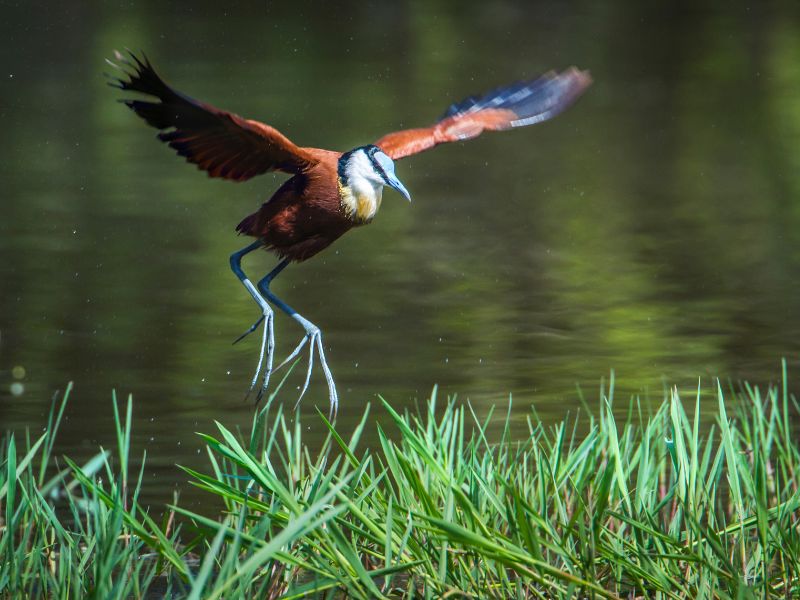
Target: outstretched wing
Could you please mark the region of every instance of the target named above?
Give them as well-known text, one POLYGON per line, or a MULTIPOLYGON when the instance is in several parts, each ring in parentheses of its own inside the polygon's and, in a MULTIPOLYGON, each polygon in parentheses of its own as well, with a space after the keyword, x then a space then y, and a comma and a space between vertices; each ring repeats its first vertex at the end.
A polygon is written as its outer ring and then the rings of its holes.
POLYGON ((502 130, 530 125, 550 119, 571 105, 592 82, 588 72, 573 67, 561 73, 549 72, 536 79, 498 88, 478 97, 473 96, 450 106, 444 115, 431 127, 403 130, 388 134, 374 143, 393 159, 398 159, 427 150, 441 143, 472 139, 487 130, 502 130))
POLYGON ((122 100, 125 104, 150 125, 162 131, 157 137, 212 177, 219 177, 236 181, 243 181, 271 170, 300 173, 317 162, 308 152, 296 145, 274 128, 254 120, 248 120, 186 96, 167 85, 156 72, 146 57, 139 58, 131 53, 132 62, 115 52, 116 60, 128 67, 128 72, 109 60, 111 65, 123 71, 127 79, 115 79, 110 84, 125 91, 137 92, 153 97, 148 100, 122 100))

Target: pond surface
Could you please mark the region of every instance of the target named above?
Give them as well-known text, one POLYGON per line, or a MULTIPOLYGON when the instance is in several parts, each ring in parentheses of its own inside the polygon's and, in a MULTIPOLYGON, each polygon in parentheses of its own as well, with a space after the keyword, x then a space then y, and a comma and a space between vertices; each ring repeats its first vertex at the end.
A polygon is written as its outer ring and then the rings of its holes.
MULTIPOLYGON (((372 141, 391 130, 431 123, 452 102, 496 85, 573 64, 591 70, 596 83, 577 105, 550 123, 443 147, 399 162, 396 171, 415 198, 411 205, 389 190, 375 223, 352 232, 308 263, 289 267, 272 289, 321 327, 341 397, 340 426, 345 433, 379 393, 400 409, 424 401, 434 384, 485 411, 512 395, 521 420, 532 403, 540 414, 555 420, 578 406, 576 386, 595 399, 601 379, 615 369, 618 397, 638 393, 660 398, 665 381, 690 389, 714 376, 765 383, 779 378, 781 357, 788 358, 790 379, 797 373, 800 323, 800 8, 793 2, 718 12, 695 2, 645 9, 637 2, 587 2, 535 4, 412 2, 387 5, 354 2, 345 8, 299 2, 256 9, 221 9, 217 3, 192 3, 192 9, 109 3, 95 8, 49 4, 4 7, 0 59, 0 420, 1 428, 40 431, 54 392, 74 380, 75 390, 60 437, 60 452, 79 458, 113 441, 111 390, 133 395, 137 454, 146 447, 150 466, 144 501, 165 501, 183 477, 173 464, 203 465, 195 431, 214 432, 213 419, 247 427, 253 408, 241 400, 256 364, 259 336, 231 345, 259 312, 229 269, 227 256, 247 243, 233 228, 275 190, 284 176, 265 175, 240 185, 209 179, 154 140, 154 132, 117 101, 121 94, 105 85, 103 59, 124 46, 145 50, 167 81, 192 96, 275 126, 300 144, 343 150, 372 141)), ((322 434, 312 406, 327 407, 327 390, 318 371, 303 405, 311 439, 322 434)), ((276 316, 278 356, 288 353, 303 333, 295 322, 276 316)), ((254 278, 275 266, 273 256, 261 254, 244 262, 254 278)), ((290 378, 283 400, 293 403, 301 370, 290 378)))

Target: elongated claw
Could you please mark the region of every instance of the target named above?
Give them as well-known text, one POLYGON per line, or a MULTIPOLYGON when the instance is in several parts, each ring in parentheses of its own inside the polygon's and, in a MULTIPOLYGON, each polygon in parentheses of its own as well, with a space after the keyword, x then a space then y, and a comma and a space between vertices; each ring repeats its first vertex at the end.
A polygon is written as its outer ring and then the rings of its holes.
POLYGON ((333 377, 325 357, 322 339, 322 333, 319 328, 299 315, 293 317, 300 322, 306 330, 306 334, 289 356, 274 369, 276 371, 296 358, 307 344, 309 345, 308 365, 305 380, 299 396, 296 402, 296 407, 303 397, 309 386, 311 374, 313 369, 315 351, 319 356, 319 361, 322 367, 329 389, 330 413, 332 420, 336 416, 338 409, 338 395, 333 377))

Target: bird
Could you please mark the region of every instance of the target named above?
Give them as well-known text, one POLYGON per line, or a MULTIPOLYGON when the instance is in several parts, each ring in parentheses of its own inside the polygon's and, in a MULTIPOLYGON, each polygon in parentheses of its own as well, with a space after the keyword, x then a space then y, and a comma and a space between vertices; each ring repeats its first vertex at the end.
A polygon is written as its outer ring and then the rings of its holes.
POLYGON ((325 356, 321 329, 274 294, 270 284, 289 264, 303 262, 323 251, 349 230, 372 222, 381 207, 383 190, 388 187, 410 202, 412 196, 397 176, 394 162, 446 143, 468 141, 484 132, 514 129, 547 121, 574 103, 593 82, 589 72, 572 66, 560 72, 550 71, 532 79, 522 80, 454 103, 430 126, 392 132, 345 152, 297 145, 274 127, 194 99, 166 84, 144 53, 128 51, 124 54, 114 51, 114 60, 106 61, 122 74, 110 76, 109 84, 121 90, 140 94, 143 98, 124 98, 120 100, 148 124, 158 130, 157 138, 210 177, 240 182, 274 170, 290 175, 257 210, 240 221, 235 231, 255 240, 230 256, 230 268, 261 310, 261 316, 236 341, 253 332, 264 322, 259 359, 248 394, 261 382, 256 402, 266 393, 273 372, 297 359, 307 346, 308 364, 298 403, 309 387, 316 352, 327 383, 331 417, 335 417, 339 403, 335 381, 325 356), (304 329, 303 337, 284 361, 274 367, 274 308, 286 313, 304 329), (254 284, 240 265, 244 256, 259 249, 273 252, 279 260, 276 266, 254 284))

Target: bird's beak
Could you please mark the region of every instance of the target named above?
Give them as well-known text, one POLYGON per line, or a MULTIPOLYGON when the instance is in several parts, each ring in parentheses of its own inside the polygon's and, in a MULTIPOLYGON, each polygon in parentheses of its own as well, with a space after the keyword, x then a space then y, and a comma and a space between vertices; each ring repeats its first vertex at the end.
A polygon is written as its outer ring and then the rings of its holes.
POLYGON ((402 195, 411 203, 411 195, 402 183, 395 177, 391 177, 389 180, 389 184, 392 188, 396 190, 402 195))

